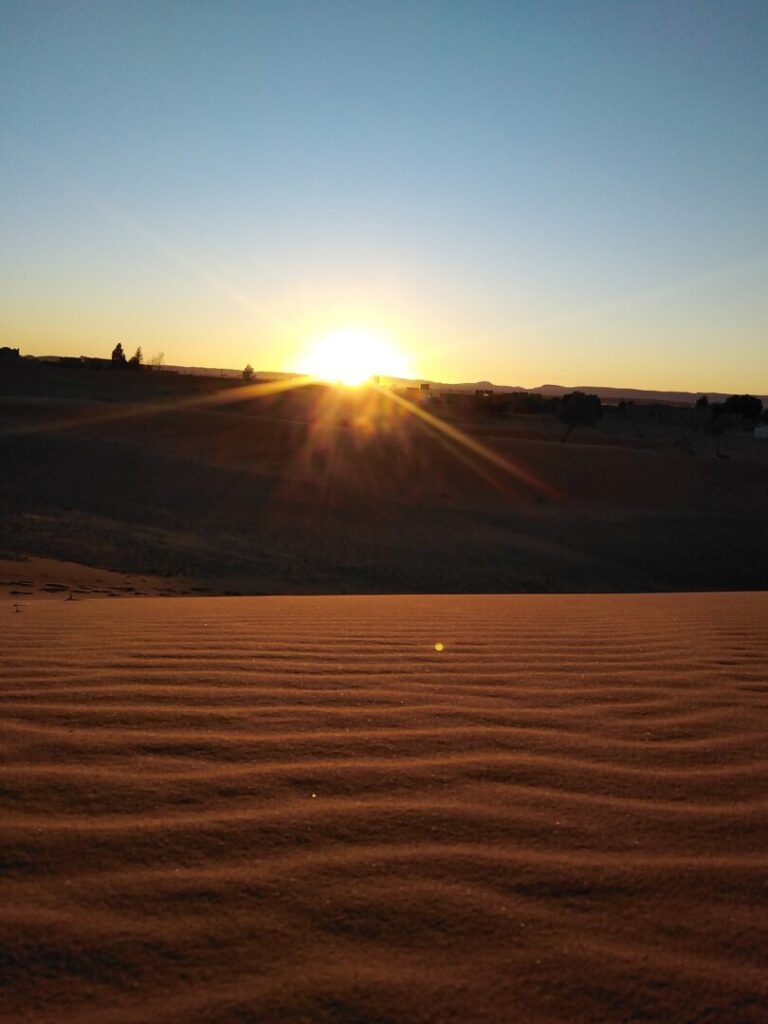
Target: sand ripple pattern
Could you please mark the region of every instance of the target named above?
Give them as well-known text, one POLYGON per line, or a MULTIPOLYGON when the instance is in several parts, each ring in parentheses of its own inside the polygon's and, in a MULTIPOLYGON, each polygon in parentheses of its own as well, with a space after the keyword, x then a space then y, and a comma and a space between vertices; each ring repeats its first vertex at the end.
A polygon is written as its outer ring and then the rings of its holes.
POLYGON ((0 606, 2 737, 2 919, 0 941, 4 1021, 46 1024, 211 1024, 305 1022, 400 1024, 543 1022, 767 1022, 768 1013, 768 594, 681 594, 631 596, 299 597, 32 603, 19 614, 0 606))

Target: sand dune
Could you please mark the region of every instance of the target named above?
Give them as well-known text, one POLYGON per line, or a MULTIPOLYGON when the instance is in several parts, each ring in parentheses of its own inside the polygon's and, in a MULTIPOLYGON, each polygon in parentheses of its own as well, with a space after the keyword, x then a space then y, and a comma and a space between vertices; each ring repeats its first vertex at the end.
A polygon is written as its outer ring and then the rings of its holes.
POLYGON ((190 589, 185 590, 183 581, 147 575, 118 573, 90 566, 48 558, 28 557, 0 558, 0 603, 6 600, 26 607, 30 599, 56 600, 101 597, 152 596, 190 594, 190 589))
POLYGON ((2 960, 6 1020, 97 1024, 280 1022, 763 1022, 768 1020, 766 881, 768 877, 768 596, 763 593, 635 596, 302 597, 31 602, 20 614, 2 604, 3 802, 2 960))
POLYGON ((562 445, 562 425, 553 417, 521 417, 527 424, 481 417, 455 421, 468 440, 522 473, 528 483, 438 433, 397 405, 335 391, 315 396, 305 392, 214 409, 185 407, 160 413, 150 404, 0 397, 0 557, 29 557, 70 563, 65 574, 34 575, 32 566, 5 569, 0 581, 30 580, 30 586, 6 589, 42 591, 47 584, 104 592, 202 592, 225 594, 553 593, 768 589, 768 535, 767 446, 741 433, 727 438, 728 458, 716 458, 713 437, 684 427, 646 422, 641 433, 657 431, 656 439, 626 436, 639 425, 608 413, 600 430, 584 430, 562 445), (77 565, 130 576, 122 581, 76 570, 77 565))

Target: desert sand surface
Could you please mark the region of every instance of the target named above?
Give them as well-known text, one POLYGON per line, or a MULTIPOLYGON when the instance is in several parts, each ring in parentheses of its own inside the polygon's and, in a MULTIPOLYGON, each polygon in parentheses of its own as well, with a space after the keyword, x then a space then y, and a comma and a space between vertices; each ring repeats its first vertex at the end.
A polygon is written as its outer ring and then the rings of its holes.
POLYGON ((108 597, 179 595, 193 592, 185 589, 182 581, 144 575, 120 573, 81 564, 46 558, 26 556, 22 558, 0 558, 0 603, 5 599, 20 604, 27 604, 30 599, 67 600, 108 597))
POLYGON ((19 612, 0 605, 4 762, 2 766, 2 962, 5 1022, 94 1024, 313 1022, 384 1024, 638 1022, 753 1024, 768 1021, 768 849, 768 594, 326 597, 32 601, 19 612))

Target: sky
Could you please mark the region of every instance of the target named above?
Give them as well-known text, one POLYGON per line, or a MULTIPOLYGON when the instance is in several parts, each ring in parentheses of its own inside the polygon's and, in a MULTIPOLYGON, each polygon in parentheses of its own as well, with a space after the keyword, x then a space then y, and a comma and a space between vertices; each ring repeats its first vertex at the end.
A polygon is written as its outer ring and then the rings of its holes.
POLYGON ((441 381, 487 380, 530 387, 550 383, 768 394, 768 4, 763 0, 515 0, 248 0, 97 0, 0 0, 0 342, 30 354, 109 355, 116 342, 176 364, 296 371, 318 338, 336 330, 377 332, 408 354, 411 375, 441 381))

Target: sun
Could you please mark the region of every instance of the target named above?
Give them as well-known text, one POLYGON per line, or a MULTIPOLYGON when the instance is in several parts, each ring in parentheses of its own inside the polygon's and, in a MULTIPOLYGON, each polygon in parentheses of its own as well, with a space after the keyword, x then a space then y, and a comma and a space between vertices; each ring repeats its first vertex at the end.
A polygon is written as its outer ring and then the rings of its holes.
POLYGON ((408 360, 387 337, 372 330, 363 328, 345 328, 335 330, 317 339, 311 347, 302 363, 302 372, 328 382, 354 386, 362 384, 376 376, 408 376, 408 360))

